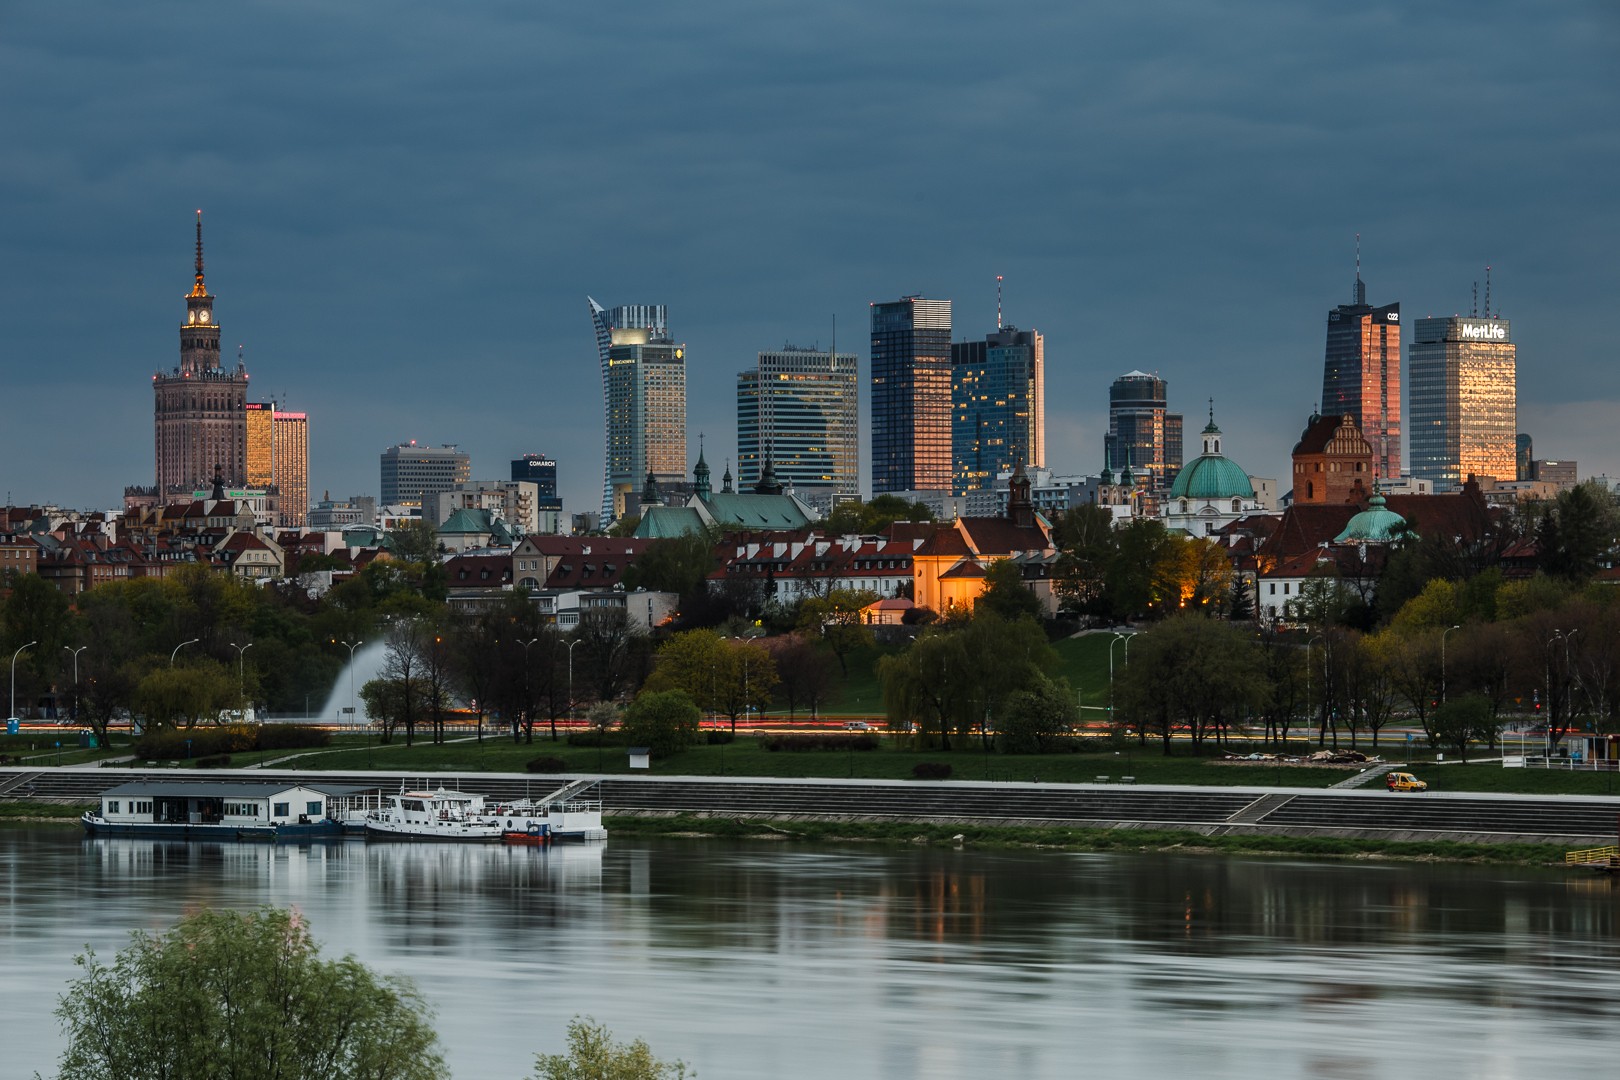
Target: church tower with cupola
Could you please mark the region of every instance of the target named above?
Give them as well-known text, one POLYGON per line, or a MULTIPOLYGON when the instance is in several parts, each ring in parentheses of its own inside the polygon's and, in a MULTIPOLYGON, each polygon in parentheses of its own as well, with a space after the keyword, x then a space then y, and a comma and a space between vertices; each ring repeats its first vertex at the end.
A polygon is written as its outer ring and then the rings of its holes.
POLYGON ((167 500, 207 486, 217 472, 226 486, 241 487, 247 482, 247 371, 240 357, 233 369, 221 368, 220 331, 214 306, 214 298, 205 285, 201 210, 197 211, 194 286, 186 298, 186 316, 180 328, 180 362, 174 369, 153 374, 156 478, 159 500, 167 500))

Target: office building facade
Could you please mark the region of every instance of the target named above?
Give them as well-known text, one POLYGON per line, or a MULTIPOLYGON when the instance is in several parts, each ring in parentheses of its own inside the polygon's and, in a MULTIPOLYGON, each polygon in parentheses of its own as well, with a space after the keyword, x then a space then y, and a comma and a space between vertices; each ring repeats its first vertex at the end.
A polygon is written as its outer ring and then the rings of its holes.
POLYGON ((1336 307, 1328 313, 1322 398, 1320 416, 1351 416, 1373 449, 1374 477, 1380 481, 1399 477, 1402 469, 1401 432, 1401 343, 1400 304, 1373 307, 1366 302, 1366 286, 1357 272, 1351 304, 1336 307))
POLYGON ((273 412, 273 448, 272 481, 278 493, 277 512, 278 526, 285 528, 303 528, 307 523, 310 504, 308 478, 308 418, 306 413, 278 411, 273 412))
POLYGON ((1034 469, 1045 466, 1044 369, 1044 336, 1037 330, 1021 330, 1009 324, 983 340, 952 344, 952 442, 954 490, 958 494, 991 486, 999 473, 1012 470, 1018 463, 1034 469))
POLYGON ((534 483, 536 493, 536 505, 539 510, 561 511, 561 502, 557 488, 557 462, 545 455, 530 453, 511 461, 511 480, 516 481, 534 483))
POLYGON ((854 354, 786 346, 780 350, 759 352, 756 366, 738 374, 737 401, 738 447, 737 475, 740 486, 751 487, 759 481, 766 455, 770 456, 776 481, 791 485, 795 491, 847 494, 859 492, 858 431, 858 357, 854 354))
POLYGON ((611 330, 607 387, 607 470, 612 519, 636 512, 649 473, 657 484, 679 484, 685 480, 687 456, 686 429, 686 370, 684 346, 650 328, 615 329, 611 330))
POLYGON ((1117 477, 1128 470, 1137 481, 1145 471, 1148 477, 1144 485, 1150 490, 1169 490, 1183 463, 1183 419, 1181 414, 1170 412, 1167 407, 1167 380, 1134 369, 1116 379, 1109 390, 1109 427, 1104 437, 1104 466, 1117 477))
POLYGON ((274 439, 274 404, 266 402, 248 402, 245 407, 246 450, 245 481, 250 488, 265 488, 273 485, 274 439))
POLYGON ((951 362, 951 301, 911 296, 893 302, 873 303, 871 310, 871 464, 873 493, 912 491, 952 491, 953 467, 951 428, 952 377, 951 362))
POLYGON ((240 487, 247 482, 247 371, 240 357, 232 370, 221 367, 219 326, 214 298, 205 285, 201 211, 197 212, 194 286, 186 298, 186 317, 180 328, 180 362, 175 368, 153 374, 156 493, 160 500, 172 495, 184 496, 199 487, 210 487, 217 470, 226 485, 240 487))
POLYGON ((381 455, 381 501, 384 506, 405 506, 423 508, 425 517, 431 518, 438 494, 453 489, 456 484, 467 482, 471 478, 470 457, 452 444, 439 447, 420 445, 413 441, 387 448, 381 455))
POLYGON ((1417 320, 1409 350, 1410 474, 1431 481, 1437 493, 1457 491, 1470 475, 1505 480, 1517 478, 1516 346, 1512 343, 1510 321, 1498 318, 1446 317, 1417 320))
POLYGON ((610 391, 610 359, 613 330, 647 329, 651 340, 668 339, 667 311, 664 305, 623 305, 607 308, 587 296, 598 355, 604 396, 605 426, 604 478, 599 522, 605 526, 614 520, 613 508, 615 501, 613 474, 613 426, 615 421, 610 391))

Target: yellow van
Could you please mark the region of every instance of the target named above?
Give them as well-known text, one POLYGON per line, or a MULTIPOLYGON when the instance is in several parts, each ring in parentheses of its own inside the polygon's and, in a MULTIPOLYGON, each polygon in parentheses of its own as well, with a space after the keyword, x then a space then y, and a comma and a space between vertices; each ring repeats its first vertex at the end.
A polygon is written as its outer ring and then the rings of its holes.
POLYGON ((1416 792, 1428 791, 1427 783, 1406 772, 1390 772, 1385 774, 1387 791, 1396 792, 1409 791, 1416 792))

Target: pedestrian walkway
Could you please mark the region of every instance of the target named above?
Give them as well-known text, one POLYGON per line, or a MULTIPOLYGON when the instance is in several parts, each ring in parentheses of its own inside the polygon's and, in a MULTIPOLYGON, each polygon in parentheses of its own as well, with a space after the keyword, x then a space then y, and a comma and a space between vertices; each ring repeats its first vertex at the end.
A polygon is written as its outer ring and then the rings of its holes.
POLYGON ((1397 763, 1387 762, 1381 762, 1371 765, 1367 768, 1344 780, 1329 786, 1334 789, 1349 789, 1360 788, 1376 778, 1396 767, 1397 763))

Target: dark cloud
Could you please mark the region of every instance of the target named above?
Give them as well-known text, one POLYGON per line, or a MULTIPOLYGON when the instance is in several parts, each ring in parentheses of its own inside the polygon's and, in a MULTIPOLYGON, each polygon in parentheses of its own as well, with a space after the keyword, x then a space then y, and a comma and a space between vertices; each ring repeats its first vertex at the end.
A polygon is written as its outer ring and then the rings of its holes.
POLYGON ((1620 473, 1601 421, 1620 396, 1607 330, 1615 293, 1618 21, 1609 3, 1337 5, 1253 1, 1099 6, 1047 3, 602 4, 587 10, 552 4, 98 4, 9 8, 0 40, 0 198, 0 328, 10 440, 3 483, 18 498, 101 506, 152 473, 149 372, 175 363, 180 299, 189 283, 191 210, 206 209, 209 272, 228 343, 244 343, 256 390, 311 412, 313 489, 375 491, 377 452, 397 439, 461 442, 486 476, 526 449, 557 455, 571 507, 594 508, 601 461, 600 393, 585 302, 664 302, 691 355, 690 424, 722 458, 734 430, 734 375, 759 348, 829 339, 865 352, 867 302, 917 291, 955 299, 958 338, 993 326, 994 274, 1006 274, 1009 319, 1048 333, 1051 457, 1066 470, 1097 467, 1107 382, 1130 367, 1160 370, 1189 414, 1214 395, 1235 457, 1256 474, 1283 476, 1287 450, 1319 391, 1324 311, 1349 297, 1351 234, 1361 231, 1372 297, 1401 300, 1410 316, 1463 311, 1486 262, 1521 349, 1521 418, 1545 454, 1620 473))

